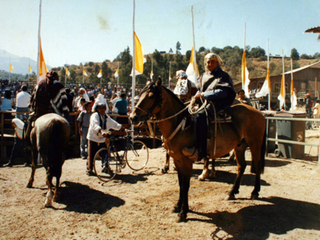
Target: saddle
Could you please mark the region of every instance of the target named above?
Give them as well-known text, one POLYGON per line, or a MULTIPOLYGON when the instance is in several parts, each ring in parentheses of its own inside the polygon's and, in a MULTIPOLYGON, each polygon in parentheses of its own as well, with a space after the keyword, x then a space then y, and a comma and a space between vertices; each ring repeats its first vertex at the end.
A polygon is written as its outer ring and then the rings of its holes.
POLYGON ((210 123, 227 123, 232 122, 232 116, 231 118, 232 110, 230 106, 229 106, 217 112, 215 112, 215 107, 213 103, 206 105, 206 109, 208 114, 207 116, 209 124, 210 123))

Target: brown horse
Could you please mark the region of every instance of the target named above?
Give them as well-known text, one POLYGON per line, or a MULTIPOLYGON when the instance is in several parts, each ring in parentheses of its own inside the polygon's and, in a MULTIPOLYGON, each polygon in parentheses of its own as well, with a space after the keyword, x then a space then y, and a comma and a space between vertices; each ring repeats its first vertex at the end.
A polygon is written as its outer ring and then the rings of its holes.
MULTIPOLYGON (((150 83, 144 88, 140 94, 139 99, 130 117, 133 124, 138 125, 148 120, 152 117, 156 118, 160 129, 163 135, 164 144, 169 154, 173 159, 177 170, 180 189, 179 199, 174 209, 175 212, 179 212, 178 217, 178 221, 186 221, 188 209, 188 193, 190 185, 190 178, 192 173, 193 161, 184 155, 181 150, 185 147, 191 147, 195 145, 196 140, 195 127, 190 120, 191 116, 187 110, 185 110, 185 105, 169 90, 161 85, 161 79, 158 79, 156 83, 150 83), (179 127, 184 119, 187 119, 185 127, 179 127)), ((251 196, 253 198, 258 198, 260 187, 260 174, 263 173, 264 167, 265 142, 266 138, 265 131, 265 120, 261 113, 252 107, 239 104, 232 107, 232 113, 233 123, 221 125, 221 130, 218 129, 216 139, 216 149, 214 154, 214 128, 211 124, 208 129, 211 137, 208 141, 208 153, 211 159, 214 159, 225 155, 233 149, 235 150, 238 168, 238 173, 234 184, 229 194, 229 199, 234 199, 234 195, 239 192, 239 187, 246 165, 244 153, 245 149, 242 143, 243 138, 250 148, 252 155, 252 164, 251 171, 256 174, 255 186, 251 196)))
POLYGON ((69 142, 70 131, 70 127, 68 121, 60 115, 53 113, 49 113, 43 115, 36 120, 33 128, 30 135, 30 139, 32 144, 32 170, 30 178, 27 187, 31 188, 33 184, 35 171, 36 172, 38 155, 39 153, 42 160, 42 163, 46 170, 46 181, 48 188, 48 190, 45 203, 45 207, 52 207, 52 199, 57 202, 59 191, 59 183, 62 171, 62 166, 65 160, 68 146, 69 142), (55 190, 53 196, 52 187, 52 177, 56 177, 56 181, 55 190))

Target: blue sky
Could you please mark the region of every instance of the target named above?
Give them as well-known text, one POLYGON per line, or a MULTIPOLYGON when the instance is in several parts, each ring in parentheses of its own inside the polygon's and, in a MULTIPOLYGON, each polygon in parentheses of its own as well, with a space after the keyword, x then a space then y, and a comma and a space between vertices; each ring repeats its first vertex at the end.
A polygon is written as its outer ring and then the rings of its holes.
MULTIPOLYGON (((320 44, 317 40, 317 34, 311 33, 303 33, 306 29, 320 25, 320 1, 315 0, 199 0, 136 0, 136 8, 135 29, 143 47, 145 54, 154 52, 155 48, 159 51, 167 51, 171 48, 175 51, 176 42, 180 41, 183 54, 192 47, 191 7, 193 5, 196 49, 202 46, 209 48, 213 47, 238 46, 243 48, 244 42, 244 26, 246 22, 246 45, 253 47, 259 46, 267 50, 267 39, 269 39, 269 50, 271 54, 282 54, 282 48, 285 55, 290 56, 291 48, 296 48, 300 54, 313 54, 320 51, 320 44)), ((113 61, 116 56, 128 46, 132 49, 133 11, 133 0, 42 0, 42 12, 41 33, 43 53, 47 64, 53 67, 62 66, 66 64, 77 64, 90 61, 99 62, 109 59, 113 61)), ((0 0, 0 48, 16 55, 37 60, 37 41, 39 17, 39 0, 0 0)))

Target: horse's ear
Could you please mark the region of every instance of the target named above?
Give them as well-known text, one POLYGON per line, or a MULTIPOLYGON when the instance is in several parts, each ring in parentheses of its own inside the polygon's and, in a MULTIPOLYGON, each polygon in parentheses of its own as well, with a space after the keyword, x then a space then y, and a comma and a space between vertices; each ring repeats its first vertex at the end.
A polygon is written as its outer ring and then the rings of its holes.
POLYGON ((162 83, 162 81, 161 77, 158 77, 157 82, 156 80, 156 85, 159 87, 161 87, 162 83))

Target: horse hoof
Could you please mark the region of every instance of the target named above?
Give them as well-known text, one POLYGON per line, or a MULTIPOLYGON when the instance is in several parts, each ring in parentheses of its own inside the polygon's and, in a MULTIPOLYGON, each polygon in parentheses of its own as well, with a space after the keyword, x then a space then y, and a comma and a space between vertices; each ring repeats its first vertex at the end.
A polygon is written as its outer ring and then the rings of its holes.
POLYGON ((209 176, 210 179, 215 179, 216 177, 216 172, 211 172, 209 176))
POLYGON ((229 195, 224 199, 227 200, 235 200, 236 199, 234 195, 229 195))
POLYGON ((251 196, 251 200, 255 200, 259 199, 259 195, 257 194, 252 194, 251 196))
POLYGON ((178 216, 176 220, 177 223, 182 222, 186 222, 187 220, 186 216, 187 218, 186 214, 178 214, 178 216))
POLYGON ((29 182, 27 185, 27 188, 32 188, 32 183, 29 182))
POLYGON ((172 211, 172 213, 178 213, 182 210, 181 209, 180 207, 176 205, 176 207, 175 205, 172 211))
POLYGON ((168 170, 167 169, 163 169, 161 170, 163 174, 168 172, 168 170))

